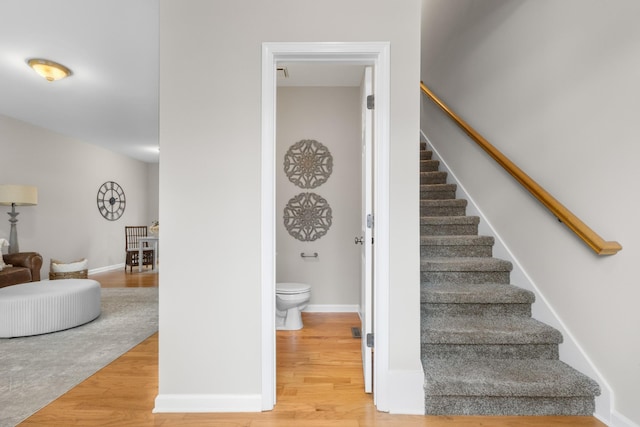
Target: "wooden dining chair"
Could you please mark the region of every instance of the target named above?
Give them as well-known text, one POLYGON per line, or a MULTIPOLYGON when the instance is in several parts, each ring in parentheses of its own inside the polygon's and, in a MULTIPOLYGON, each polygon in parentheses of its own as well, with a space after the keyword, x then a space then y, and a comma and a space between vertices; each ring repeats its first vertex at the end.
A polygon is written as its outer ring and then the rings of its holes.
MULTIPOLYGON (((132 272, 133 266, 140 266, 139 253, 139 237, 147 237, 148 230, 147 226, 125 226, 125 243, 126 255, 125 272, 128 265, 130 268, 130 272, 132 272)), ((149 247, 148 242, 144 242, 143 250, 142 265, 151 265, 152 269, 155 268, 155 262, 154 258, 155 254, 153 248, 149 247)))

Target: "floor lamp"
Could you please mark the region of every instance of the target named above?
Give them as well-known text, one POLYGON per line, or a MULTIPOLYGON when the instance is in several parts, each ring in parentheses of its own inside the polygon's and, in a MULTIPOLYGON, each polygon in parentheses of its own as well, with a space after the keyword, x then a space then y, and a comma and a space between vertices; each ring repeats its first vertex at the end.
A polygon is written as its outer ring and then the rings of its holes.
POLYGON ((8 214, 10 217, 9 222, 11 223, 9 245, 8 253, 15 253, 19 252, 19 247, 17 233, 17 216, 19 213, 15 211, 15 206, 28 206, 37 205, 37 188, 33 186, 11 185, 0 185, 0 205, 11 206, 12 210, 8 214))

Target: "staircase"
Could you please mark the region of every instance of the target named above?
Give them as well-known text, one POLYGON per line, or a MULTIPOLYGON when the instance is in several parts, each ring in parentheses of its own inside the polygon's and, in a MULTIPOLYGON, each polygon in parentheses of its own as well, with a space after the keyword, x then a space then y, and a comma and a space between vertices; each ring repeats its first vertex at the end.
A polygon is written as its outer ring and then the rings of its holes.
POLYGON ((562 341, 561 332, 531 317, 531 305, 534 301, 533 293, 510 284, 511 262, 492 257, 493 237, 478 235, 479 217, 466 216, 467 200, 455 198, 456 184, 446 184, 447 173, 439 171, 439 163, 422 142, 421 147, 420 206, 421 254, 421 330, 422 362, 425 374, 425 414, 437 415, 592 415, 595 409, 595 398, 600 392, 598 384, 559 360, 557 347, 562 341))

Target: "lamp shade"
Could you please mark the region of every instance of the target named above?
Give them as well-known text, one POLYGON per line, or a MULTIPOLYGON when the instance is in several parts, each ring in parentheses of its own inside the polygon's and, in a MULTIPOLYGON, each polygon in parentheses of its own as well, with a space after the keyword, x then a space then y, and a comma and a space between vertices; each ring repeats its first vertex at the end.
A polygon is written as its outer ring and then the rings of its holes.
POLYGON ((34 186, 12 185, 0 185, 0 205, 10 206, 14 204, 17 206, 22 206, 37 205, 37 188, 34 186))

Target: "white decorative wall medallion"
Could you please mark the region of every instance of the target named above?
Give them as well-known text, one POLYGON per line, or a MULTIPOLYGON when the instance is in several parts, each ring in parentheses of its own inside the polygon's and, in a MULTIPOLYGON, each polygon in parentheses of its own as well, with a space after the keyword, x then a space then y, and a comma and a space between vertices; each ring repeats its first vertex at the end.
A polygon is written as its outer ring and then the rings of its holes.
POLYGON ((291 236, 302 241, 314 241, 320 238, 326 234, 331 226, 332 222, 332 210, 326 199, 314 193, 300 193, 289 200, 284 210, 284 226, 291 236))
POLYGON ((284 159, 284 171, 289 180, 296 185, 302 188, 315 188, 327 181, 332 172, 333 162, 332 156, 328 148, 321 143, 315 140, 302 140, 292 145, 287 152, 284 159))

